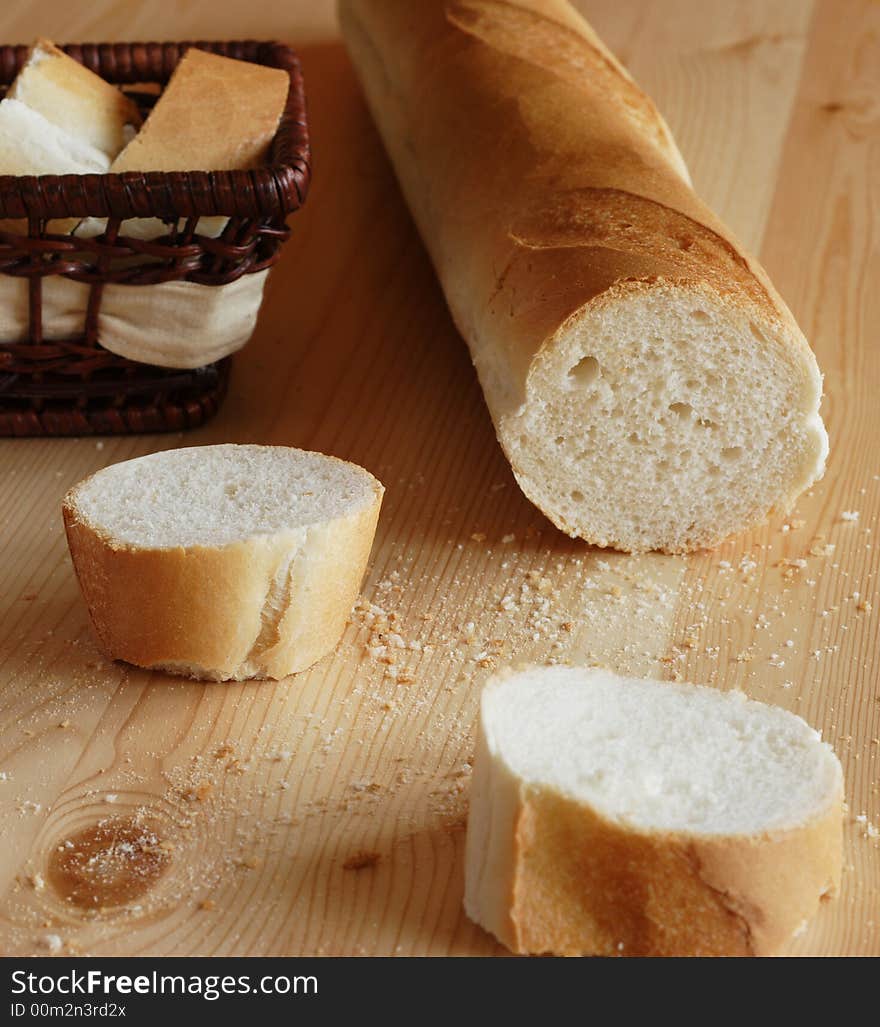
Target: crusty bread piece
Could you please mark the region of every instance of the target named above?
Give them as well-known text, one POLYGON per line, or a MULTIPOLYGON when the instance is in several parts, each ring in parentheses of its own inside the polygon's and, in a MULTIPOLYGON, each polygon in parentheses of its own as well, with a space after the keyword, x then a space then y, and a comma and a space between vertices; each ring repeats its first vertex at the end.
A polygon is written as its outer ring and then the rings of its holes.
MULTIPOLYGON (((286 103, 290 79, 284 70, 233 60, 191 47, 184 55, 140 132, 113 162, 110 172, 214 170, 248 169, 265 161, 286 103)), ((212 287, 186 282, 151 287, 146 294, 132 286, 112 310, 106 296, 102 306, 101 343, 108 350, 129 359, 165 367, 190 368, 205 365, 239 350, 252 335, 266 274, 249 274, 226 286, 212 287), (154 302, 167 306, 173 315, 167 322, 174 330, 157 330, 154 302)), ((130 219, 122 223, 120 234, 148 240, 167 234, 168 226, 156 218, 130 219)), ((229 223, 225 216, 200 217, 196 233, 216 239, 229 223)), ((90 238, 104 231, 104 221, 90 217, 79 225, 76 235, 90 238)))
POLYGON ((231 59, 191 47, 183 56, 141 130, 113 163, 112 171, 177 171, 246 169, 264 162, 285 106, 290 80, 284 70, 231 59))
POLYGON ((709 546, 784 509, 823 472, 828 440, 818 412, 822 380, 807 342, 762 269, 694 193, 668 130, 653 105, 565 0, 340 0, 342 31, 369 104, 460 331, 470 348, 499 439, 524 493, 563 531, 605 547, 678 552, 709 546))
POLYGON ((831 748, 797 715, 747 699, 742 693, 620 677, 600 669, 533 667, 498 675, 487 684, 482 696, 467 835, 465 905, 468 915, 516 953, 571 955, 740 955, 773 953, 812 915, 820 899, 838 888, 842 857, 842 769, 831 748))
MULTIPOLYGON (((41 39, 34 44, 27 60, 0 104, 0 174, 23 175, 107 173, 112 161, 127 141, 125 133, 141 123, 136 106, 122 92, 65 54, 50 42, 41 39)), ((50 232, 64 234, 75 228, 80 219, 56 219, 47 226, 50 232)), ((23 220, 2 220, 0 230, 24 235, 27 231, 27 222, 23 220)))
MULTIPOLYGON (((0 174, 11 175, 75 174, 107 173, 110 161, 104 152, 73 136, 19 100, 6 97, 0 101, 0 174)), ((1 219, 0 231, 20 235, 28 234, 28 222, 23 219, 1 219)), ((47 231, 58 234, 68 233, 76 227, 79 219, 54 219, 47 224, 47 231)), ((27 296, 28 283, 24 280, 3 276, 4 280, 0 285, 0 292, 22 291, 27 296)), ((0 321, 6 321, 11 315, 6 303, 0 321)), ((27 316, 21 322, 21 330, 27 333, 27 316)), ((10 341, 11 336, 3 335, 4 341, 10 341)))
POLYGON ((7 95, 23 103, 71 136, 101 151, 111 160, 122 150, 133 130, 142 123, 136 104, 119 89, 85 67, 46 39, 39 39, 32 48, 26 63, 15 79, 7 95))
POLYGON ((107 467, 73 488, 64 499, 63 514, 72 559, 99 642, 106 655, 142 666, 214 680, 277 678, 306 669, 336 646, 355 600, 371 548, 383 492, 381 484, 361 467, 324 455, 283 447, 221 445, 165 451, 107 467))

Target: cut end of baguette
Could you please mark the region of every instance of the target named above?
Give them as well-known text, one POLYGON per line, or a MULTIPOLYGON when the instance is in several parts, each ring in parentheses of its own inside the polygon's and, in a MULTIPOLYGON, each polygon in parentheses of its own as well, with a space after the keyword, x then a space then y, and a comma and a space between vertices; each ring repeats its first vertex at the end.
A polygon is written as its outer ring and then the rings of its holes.
POLYGON ((833 751, 807 723, 791 712, 748 699, 740 692, 721 692, 707 687, 622 678, 598 669, 549 668, 497 678, 483 693, 482 710, 491 749, 518 778, 552 789, 575 802, 590 804, 601 816, 639 830, 698 833, 704 835, 747 835, 791 828, 827 811, 839 795, 842 781, 840 765, 833 751))
POLYGON ((355 465, 318 453, 279 447, 228 444, 171 450, 111 465, 73 489, 66 501, 93 529, 118 545, 156 549, 218 547, 263 536, 271 536, 346 517, 374 504, 381 489, 373 476, 355 465))
POLYGON ((488 683, 482 698, 467 839, 465 908, 470 916, 514 951, 528 953, 674 955, 767 953, 778 949, 838 885, 841 867, 843 777, 834 751, 799 716, 729 693, 698 686, 622 678, 603 670, 543 667, 504 673, 488 683))
POLYGON ((536 359, 528 380, 526 402, 502 424, 501 437, 523 491, 566 533, 601 546, 636 552, 656 549, 676 553, 716 545, 730 535, 764 521, 772 511, 787 512, 799 494, 822 475, 829 445, 819 413, 821 378, 812 353, 796 329, 724 299, 712 290, 667 283, 635 284, 615 290, 568 320, 536 359))
POLYGON ((282 447, 222 445, 166 451, 105 468, 74 488, 64 500, 63 511, 72 558, 99 641, 108 656, 146 667, 212 680, 279 678, 305 669, 332 650, 340 638, 365 571, 384 489, 374 477, 358 466, 321 454, 282 447))

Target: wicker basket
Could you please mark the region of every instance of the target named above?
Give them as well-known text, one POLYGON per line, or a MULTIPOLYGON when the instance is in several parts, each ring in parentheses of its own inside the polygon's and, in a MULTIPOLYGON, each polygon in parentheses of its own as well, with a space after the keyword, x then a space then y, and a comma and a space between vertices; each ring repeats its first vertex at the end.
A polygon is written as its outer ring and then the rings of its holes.
MULTIPOLYGON (((287 104, 266 166, 246 171, 0 176, 0 219, 27 219, 28 235, 0 231, 0 275, 23 277, 28 283, 28 336, 20 342, 0 342, 0 435, 66 435, 169 431, 195 427, 213 414, 222 400, 228 379, 229 359, 194 370, 166 370, 116 356, 102 347, 97 329, 103 288, 109 282, 148 288, 157 283, 184 281, 219 287, 272 265, 289 233, 284 219, 304 203, 310 176, 310 155, 301 70, 294 52, 280 43, 226 42, 68 45, 66 52, 109 81, 125 87, 145 114, 156 99, 156 91, 136 87, 166 82, 186 49, 193 45, 225 56, 285 69, 291 78, 287 104), (44 340, 42 293, 44 279, 53 274, 88 285, 88 298, 81 334, 61 340, 44 340), (47 233, 49 219, 107 218, 105 234, 92 239, 47 233), (148 242, 120 235, 120 222, 130 218, 158 218, 168 222, 168 234, 148 242), (200 216, 228 216, 228 223, 218 239, 195 234, 200 216)), ((0 89, 10 84, 26 59, 27 47, 0 47, 0 89)))

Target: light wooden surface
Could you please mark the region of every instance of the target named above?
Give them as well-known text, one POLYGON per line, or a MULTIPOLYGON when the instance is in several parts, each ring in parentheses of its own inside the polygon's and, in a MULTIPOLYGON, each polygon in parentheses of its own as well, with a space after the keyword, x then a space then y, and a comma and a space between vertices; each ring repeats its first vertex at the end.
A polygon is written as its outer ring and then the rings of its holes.
POLYGON ((495 440, 464 345, 453 329, 335 33, 331 4, 323 2, 13 2, 0 12, 0 39, 26 42, 39 31, 60 39, 241 36, 287 39, 303 50, 313 129, 316 182, 284 259, 273 274, 257 335, 236 363, 230 397, 212 425, 185 437, 0 442, 0 952, 116 954, 494 954, 502 950, 461 914, 461 861, 473 724, 479 687, 492 667, 511 659, 599 661, 624 670, 707 681, 794 709, 823 731, 844 761, 849 807, 844 890, 790 947, 797 954, 880 954, 880 594, 880 433, 880 288, 880 6, 867 0, 582 0, 580 5, 668 116, 702 194, 759 253, 810 338, 826 376, 825 416, 833 444, 828 473, 792 517, 688 559, 604 554, 562 537, 520 496, 495 440), (320 449, 364 464, 385 482, 388 492, 362 604, 336 653, 306 675, 277 684, 203 686, 104 662, 96 652, 64 544, 58 503, 67 487, 98 467, 165 446, 255 440, 320 449))

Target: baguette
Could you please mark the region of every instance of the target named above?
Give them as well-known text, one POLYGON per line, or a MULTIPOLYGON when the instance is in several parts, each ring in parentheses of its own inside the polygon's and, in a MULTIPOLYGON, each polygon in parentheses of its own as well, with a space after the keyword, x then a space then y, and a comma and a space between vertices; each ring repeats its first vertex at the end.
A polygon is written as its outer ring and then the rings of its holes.
POLYGON ((63 500, 63 516, 72 559, 100 646, 108 656, 145 667, 212 680, 279 678, 306 669, 333 649, 340 638, 366 568, 384 489, 377 480, 362 468, 331 457, 283 447, 220 445, 161 452, 104 468, 72 489, 63 500))
POLYGON ((680 155, 661 116, 582 18, 563 0, 340 0, 342 31, 368 102, 459 329, 468 344, 499 439, 524 493, 566 534, 627 551, 683 552, 710 545, 784 510, 823 473, 828 439, 818 411, 822 381, 813 355, 789 311, 758 264, 693 192, 680 155))
POLYGON ((839 886, 842 860, 842 770, 831 748, 799 717, 732 692, 722 693, 709 688, 621 678, 602 670, 543 667, 502 674, 488 683, 482 697, 466 844, 465 908, 469 916, 516 953, 571 955, 747 955, 774 953, 839 886))

